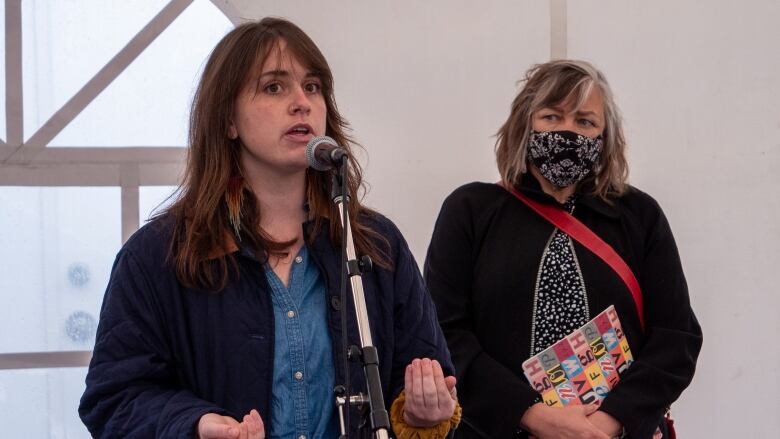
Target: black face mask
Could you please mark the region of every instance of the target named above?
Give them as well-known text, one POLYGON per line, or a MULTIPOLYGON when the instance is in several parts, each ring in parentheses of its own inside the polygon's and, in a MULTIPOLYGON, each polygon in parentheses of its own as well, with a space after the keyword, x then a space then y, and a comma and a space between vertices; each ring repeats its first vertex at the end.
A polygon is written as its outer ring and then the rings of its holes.
POLYGON ((603 145, 602 137, 591 138, 569 131, 556 131, 540 132, 532 131, 529 138, 528 151, 529 161, 537 167, 545 178, 557 187, 565 187, 579 182, 592 171, 599 159, 603 145))

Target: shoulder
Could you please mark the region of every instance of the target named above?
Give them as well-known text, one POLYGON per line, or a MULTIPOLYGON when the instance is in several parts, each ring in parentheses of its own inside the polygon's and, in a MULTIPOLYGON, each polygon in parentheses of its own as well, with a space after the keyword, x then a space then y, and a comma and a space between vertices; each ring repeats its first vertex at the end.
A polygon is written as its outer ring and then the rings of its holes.
POLYGON ((134 233, 126 242, 120 251, 119 256, 127 255, 135 260, 142 265, 150 267, 162 267, 166 265, 169 250, 175 224, 175 220, 172 215, 168 214, 156 218, 147 223, 134 233))
POLYGON ((497 184, 493 183, 477 182, 472 182, 463 185, 457 188, 445 198, 444 205, 467 205, 471 206, 486 205, 505 199, 507 194, 506 190, 497 184))
POLYGON ((628 186, 626 193, 616 199, 616 201, 622 213, 633 217, 643 222, 655 222, 664 214, 658 202, 652 196, 641 190, 633 186, 628 186))
POLYGON ((659 203, 652 196, 633 186, 629 186, 627 192, 616 200, 616 204, 620 212, 624 225, 633 233, 643 237, 648 240, 671 237, 671 229, 667 219, 659 203))
POLYGON ((444 199, 439 216, 439 220, 459 218, 473 218, 490 212, 507 202, 510 198, 509 193, 503 188, 497 184, 493 183, 477 182, 471 182, 463 185, 457 188, 444 199))
POLYGON ((393 253, 397 252, 399 244, 406 245, 405 240, 400 230, 394 222, 384 215, 376 211, 367 209, 360 214, 360 223, 377 233, 383 238, 386 239, 393 253))
POLYGON ((149 313, 153 309, 161 309, 161 304, 169 296, 168 291, 176 291, 179 287, 174 270, 168 260, 168 251, 174 225, 170 218, 161 217, 151 221, 143 226, 130 237, 120 250, 115 259, 109 283, 105 293, 104 306, 113 317, 122 320, 129 309, 141 309, 149 313))

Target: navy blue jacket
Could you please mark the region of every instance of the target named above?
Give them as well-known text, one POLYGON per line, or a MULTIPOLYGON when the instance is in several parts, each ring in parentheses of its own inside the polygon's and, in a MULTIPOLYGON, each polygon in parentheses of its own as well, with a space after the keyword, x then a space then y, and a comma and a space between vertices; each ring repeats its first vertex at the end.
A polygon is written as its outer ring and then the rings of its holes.
MULTIPOLYGON (((93 355, 86 380, 86 390, 80 402, 79 415, 94 437, 193 437, 199 418, 210 411, 239 419, 253 408, 258 410, 269 432, 271 426, 270 409, 274 343, 274 325, 271 295, 261 263, 251 250, 243 248, 235 252, 240 274, 221 292, 216 294, 187 289, 179 283, 171 266, 166 260, 172 229, 172 219, 163 217, 143 227, 128 240, 117 256, 103 302, 93 355)), ((393 270, 378 268, 362 276, 374 344, 378 349, 382 385, 387 410, 403 388, 405 366, 414 358, 435 358, 441 362, 447 375, 454 373, 447 346, 437 322, 436 313, 415 261, 401 233, 392 222, 381 216, 367 218, 369 225, 388 239, 393 270)), ((324 277, 329 297, 328 321, 332 337, 336 383, 343 383, 339 289, 340 281, 340 249, 333 247, 326 225, 309 246, 312 257, 324 277)), ((349 342, 360 345, 351 294, 347 294, 349 342)), ((352 389, 365 391, 365 379, 360 363, 353 363, 350 369, 352 389)), ((351 434, 356 437, 357 411, 352 411, 351 434)), ((303 225, 305 237, 309 235, 312 223, 303 225)))

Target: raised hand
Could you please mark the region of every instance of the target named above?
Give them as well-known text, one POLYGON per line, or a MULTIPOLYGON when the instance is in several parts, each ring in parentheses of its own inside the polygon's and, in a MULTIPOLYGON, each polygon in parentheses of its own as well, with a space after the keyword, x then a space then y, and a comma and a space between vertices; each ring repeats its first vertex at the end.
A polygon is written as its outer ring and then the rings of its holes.
POLYGON ((403 417, 406 424, 413 427, 431 427, 451 418, 457 405, 457 400, 455 384, 457 379, 453 376, 444 377, 443 371, 438 361, 425 358, 423 359, 414 359, 407 367, 405 373, 405 399, 403 417))

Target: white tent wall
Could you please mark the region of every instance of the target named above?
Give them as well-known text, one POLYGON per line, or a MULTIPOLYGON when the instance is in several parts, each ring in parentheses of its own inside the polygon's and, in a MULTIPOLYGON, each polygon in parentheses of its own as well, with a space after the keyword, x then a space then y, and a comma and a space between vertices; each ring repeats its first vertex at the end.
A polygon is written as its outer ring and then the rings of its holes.
MULTIPOLYGON (((676 237, 690 289, 692 303, 704 330, 705 340, 695 381, 673 408, 681 438, 775 437, 780 429, 778 385, 780 289, 772 276, 780 255, 780 111, 779 2, 772 0, 725 1, 505 0, 478 2, 463 0, 328 1, 294 0, 212 0, 213 4, 234 23, 270 15, 288 18, 304 29, 320 46, 335 73, 338 107, 354 128, 354 136, 366 149, 360 156, 370 188, 365 202, 391 218, 400 227, 421 267, 441 201, 458 186, 475 180, 497 181, 493 152, 494 134, 506 118, 520 78, 529 66, 558 56, 585 59, 597 65, 610 80, 625 119, 632 183, 655 197, 664 208, 676 237)), ((174 186, 181 166, 181 149, 167 142, 156 152, 146 148, 48 148, 42 153, 13 152, 22 126, 13 116, 0 129, 0 186, 109 186, 115 201, 104 215, 117 225, 116 243, 139 225, 144 186, 174 186)), ((0 371, 0 406, 9 409, 0 419, 4 425, 43 407, 69 426, 39 423, 25 437, 80 437, 86 433, 75 417, 76 398, 83 386, 84 368, 54 369, 45 372, 0 371), (28 381, 36 396, 17 404, 12 381, 28 381), (67 388, 54 398, 43 397, 54 388, 67 388)), ((18 71, 12 66, 3 100, 18 99, 18 71)), ((173 6, 186 9, 188 1, 173 0, 173 6)), ((15 51, 2 60, 18 64, 15 51)), ((6 1, 4 11, 15 10, 14 1, 6 1)), ((9 304, 20 298, 8 295, 2 299, 9 304)))

